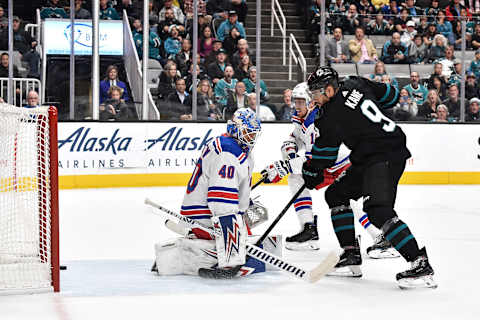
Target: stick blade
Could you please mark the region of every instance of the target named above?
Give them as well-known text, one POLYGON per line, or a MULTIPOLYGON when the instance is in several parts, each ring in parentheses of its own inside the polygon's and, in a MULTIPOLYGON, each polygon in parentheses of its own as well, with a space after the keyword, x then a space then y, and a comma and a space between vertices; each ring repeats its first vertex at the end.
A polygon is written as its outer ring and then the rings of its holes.
POLYGON ((321 279, 324 276, 333 269, 335 265, 339 262, 339 257, 337 253, 333 251, 331 251, 327 256, 319 265, 309 272, 309 275, 308 280, 310 283, 314 283, 321 279))

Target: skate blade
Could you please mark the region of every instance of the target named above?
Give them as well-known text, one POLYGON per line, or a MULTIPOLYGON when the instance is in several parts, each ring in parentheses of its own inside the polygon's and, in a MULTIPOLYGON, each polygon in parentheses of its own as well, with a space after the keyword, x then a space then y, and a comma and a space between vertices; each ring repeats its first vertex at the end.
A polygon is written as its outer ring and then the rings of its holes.
POLYGON ((362 277, 362 272, 360 266, 347 266, 345 267, 335 268, 333 271, 327 274, 329 276, 350 277, 356 277, 354 278, 362 277))
POLYGON ((433 276, 429 275, 431 276, 425 276, 414 278, 409 278, 401 279, 397 281, 399 288, 405 290, 409 289, 424 288, 430 288, 434 289, 438 287, 437 283, 434 281, 433 276))
POLYGON ((373 250, 367 253, 368 256, 373 259, 382 259, 395 258, 400 257, 400 254, 393 248, 388 248, 390 249, 373 250))
POLYGON ((320 248, 318 244, 318 241, 308 241, 304 242, 285 242, 285 247, 287 250, 296 251, 312 251, 319 250, 320 248))

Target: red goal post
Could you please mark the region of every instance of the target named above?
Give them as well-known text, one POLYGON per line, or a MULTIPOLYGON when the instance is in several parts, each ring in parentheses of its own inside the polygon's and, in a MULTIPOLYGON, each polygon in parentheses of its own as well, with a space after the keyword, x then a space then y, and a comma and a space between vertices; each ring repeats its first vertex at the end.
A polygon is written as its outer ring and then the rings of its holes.
POLYGON ((0 294, 29 293, 60 290, 59 267, 59 231, 58 208, 58 162, 57 111, 55 107, 21 108, 6 104, 0 104, 0 294))

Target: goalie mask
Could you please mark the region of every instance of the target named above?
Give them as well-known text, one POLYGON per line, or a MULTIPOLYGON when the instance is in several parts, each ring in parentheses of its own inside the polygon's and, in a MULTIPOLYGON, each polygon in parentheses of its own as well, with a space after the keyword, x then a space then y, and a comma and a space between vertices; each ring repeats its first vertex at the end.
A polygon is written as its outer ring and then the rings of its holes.
POLYGON ((248 151, 253 148, 260 134, 261 130, 261 124, 254 111, 246 108, 239 108, 233 115, 232 120, 227 121, 227 133, 232 137, 237 140, 240 145, 244 151, 248 151))
POLYGON ((297 85, 296 85, 292 92, 293 105, 296 111, 297 117, 303 118, 307 115, 310 104, 312 99, 310 91, 306 82, 303 82, 297 85))

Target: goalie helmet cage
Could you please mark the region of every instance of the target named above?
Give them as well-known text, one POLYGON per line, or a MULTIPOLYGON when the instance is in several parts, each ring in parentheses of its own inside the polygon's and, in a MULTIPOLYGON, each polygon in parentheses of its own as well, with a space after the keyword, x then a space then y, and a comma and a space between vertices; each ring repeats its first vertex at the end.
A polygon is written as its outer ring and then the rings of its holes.
POLYGON ((58 209, 58 167, 57 112, 55 107, 21 108, 6 104, 0 104, 0 294, 15 294, 60 291, 59 270, 59 232, 58 209))

